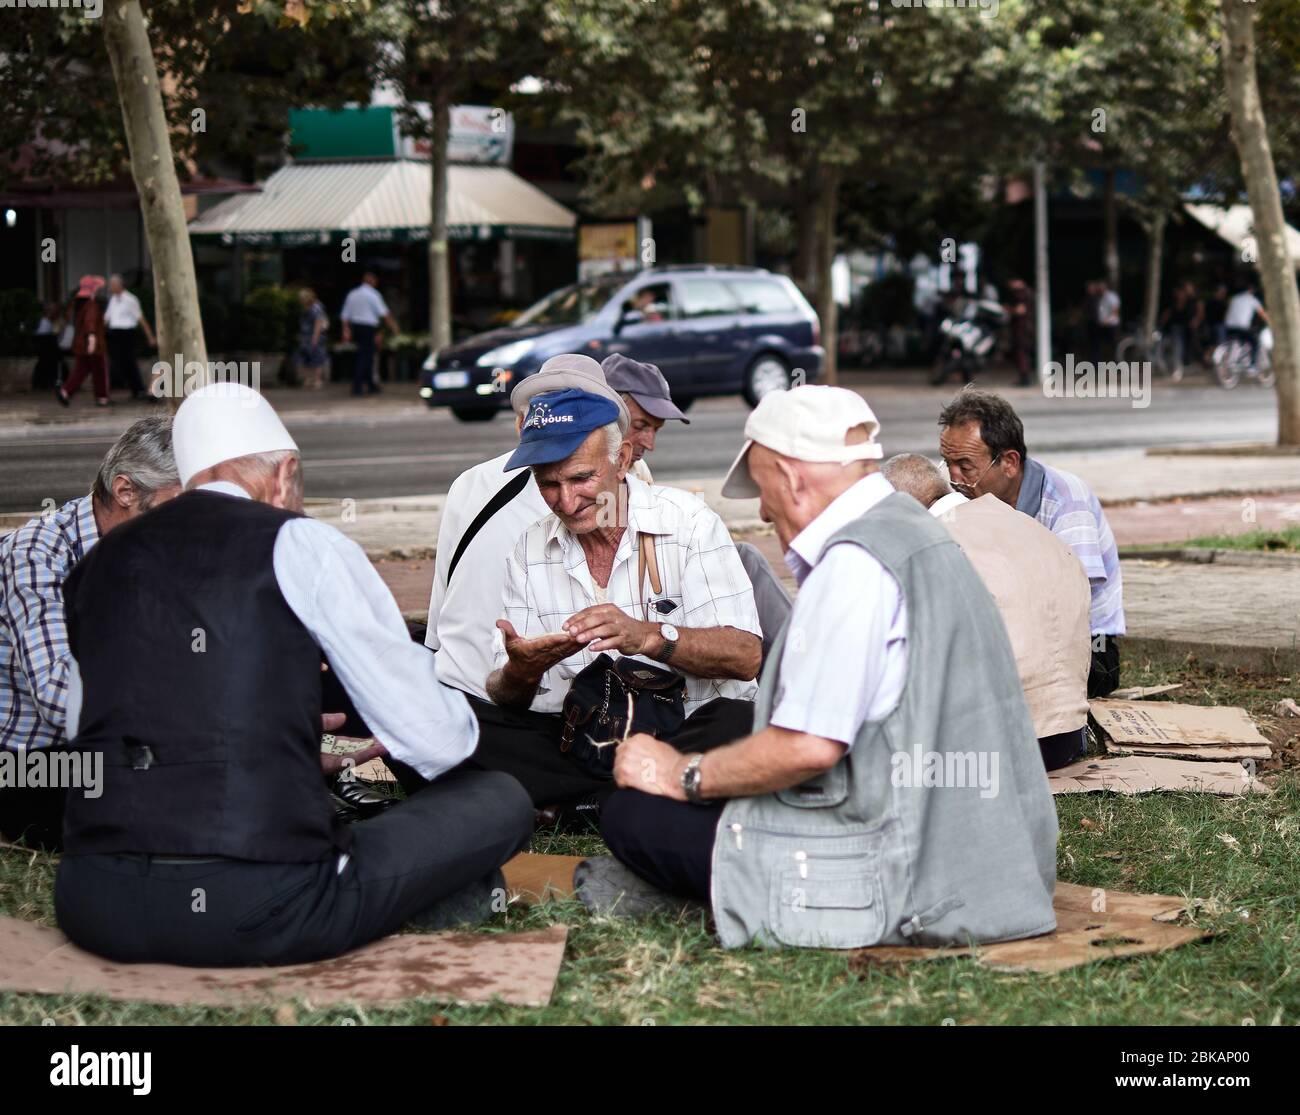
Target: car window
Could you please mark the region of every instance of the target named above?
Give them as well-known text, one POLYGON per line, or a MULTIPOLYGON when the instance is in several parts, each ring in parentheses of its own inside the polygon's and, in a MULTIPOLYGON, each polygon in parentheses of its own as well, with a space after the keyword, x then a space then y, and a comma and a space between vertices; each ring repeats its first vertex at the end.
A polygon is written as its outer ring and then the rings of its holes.
POLYGON ((792 313, 797 308, 786 289, 778 283, 759 279, 735 279, 729 281, 729 286, 746 313, 763 314, 792 313))
POLYGON ((575 284, 553 292, 524 311, 513 321, 512 325, 564 325, 584 323, 601 311, 618 290, 626 284, 628 276, 610 275, 575 284))
POLYGON ((623 303, 625 311, 633 311, 641 313, 643 322, 652 323, 664 321, 674 316, 671 288, 670 283, 664 282, 641 287, 623 303))
POLYGON ((725 284, 718 279, 680 279, 678 285, 682 316, 688 318, 692 318, 723 314, 734 314, 739 312, 739 306, 725 284))

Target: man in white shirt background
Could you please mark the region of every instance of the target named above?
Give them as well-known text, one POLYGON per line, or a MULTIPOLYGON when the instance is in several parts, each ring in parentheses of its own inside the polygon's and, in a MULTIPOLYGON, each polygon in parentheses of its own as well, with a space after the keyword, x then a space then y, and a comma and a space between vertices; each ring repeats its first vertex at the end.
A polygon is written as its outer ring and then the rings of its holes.
POLYGON ((1259 334, 1255 324, 1257 318, 1268 324, 1269 320, 1268 314, 1256 294, 1257 288, 1255 280, 1247 279, 1242 289, 1230 299, 1225 313, 1224 324, 1228 338, 1245 341, 1250 347, 1251 366, 1255 367, 1257 363, 1259 340, 1259 334))
POLYGON ((121 382, 129 389, 133 399, 155 403, 159 400, 148 391, 141 378, 136 352, 136 329, 142 330, 150 347, 155 345, 155 336, 136 296, 126 289, 121 274, 112 274, 108 282, 109 297, 105 313, 105 321, 110 383, 121 382))
POLYGON ((346 344, 355 341, 356 349, 352 395, 357 396, 378 393, 379 388, 375 379, 376 335, 381 322, 393 333, 397 333, 397 324, 378 289, 378 274, 372 270, 366 270, 361 283, 346 295, 340 316, 342 323, 342 338, 346 344))

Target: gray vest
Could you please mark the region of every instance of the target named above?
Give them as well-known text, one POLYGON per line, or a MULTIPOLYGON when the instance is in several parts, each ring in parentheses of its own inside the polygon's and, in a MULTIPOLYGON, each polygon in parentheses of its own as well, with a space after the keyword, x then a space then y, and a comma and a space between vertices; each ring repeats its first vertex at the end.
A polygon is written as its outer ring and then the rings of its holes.
MULTIPOLYGON (((1003 621, 991 596, 949 533, 913 499, 895 492, 832 537, 828 544, 861 545, 897 579, 907 606, 907 674, 899 705, 881 720, 864 722, 854 744, 837 765, 805 784, 769 795, 732 799, 722 812, 713 857, 712 905, 721 942, 726 948, 747 945, 853 948, 880 944, 963 945, 1033 936, 1053 930, 1057 818, 1003 621)), ((764 728, 781 693, 780 663, 789 629, 788 621, 768 656, 756 701, 754 731, 764 728)), ((815 617, 818 624, 853 622, 851 613, 815 617)), ((836 700, 834 692, 821 692, 817 699, 836 700)))

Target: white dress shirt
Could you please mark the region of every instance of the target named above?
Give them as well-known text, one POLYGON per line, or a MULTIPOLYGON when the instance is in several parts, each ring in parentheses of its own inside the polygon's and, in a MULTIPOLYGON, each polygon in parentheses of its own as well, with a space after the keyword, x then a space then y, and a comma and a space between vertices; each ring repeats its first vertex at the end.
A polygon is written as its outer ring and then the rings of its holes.
POLYGON ((1256 315, 1265 308, 1255 295, 1247 290, 1233 296, 1230 300, 1226 309, 1224 323, 1227 328, 1248 329, 1252 327, 1256 315))
POLYGON ((141 304, 135 295, 125 289, 122 293, 110 295, 104 317, 106 329, 133 329, 138 325, 143 315, 141 304))
MULTIPOLYGON (((435 656, 411 640, 396 602, 359 546, 328 524, 307 517, 288 520, 278 532, 273 551, 274 574, 286 602, 330 660, 330 665, 376 738, 394 758, 415 768, 425 779, 433 779, 468 758, 477 747, 478 725, 463 695, 442 684, 435 667, 435 656)), ((79 675, 68 696, 68 724, 79 724, 81 691, 79 675)), ((246 498, 250 495, 237 484, 217 480, 198 488, 246 498)))
POLYGON ((506 559, 526 529, 551 512, 530 474, 526 487, 484 525, 460 557, 450 589, 447 577, 449 564, 467 528, 496 493, 517 475, 502 471, 513 450, 469 469, 453 480, 444 504, 438 533, 435 570, 430 602, 426 646, 437 652, 438 674, 446 684, 487 701, 485 682, 494 667, 495 646, 499 641, 494 623, 504 615, 500 610, 506 575, 506 559))
POLYGON ((340 316, 342 320, 354 325, 371 326, 378 326, 383 318, 389 314, 389 310, 381 294, 368 283, 362 283, 349 292, 345 300, 340 316))
MULTIPOLYGON (((752 587, 730 535, 719 516, 697 497, 677 488, 646 485, 630 474, 626 477, 628 526, 621 537, 605 591, 606 601, 639 619, 689 628, 733 627, 762 637, 752 587), (662 591, 655 595, 647 573, 642 587, 637 585, 638 555, 635 537, 639 533, 653 535, 662 591)), ((580 541, 565 528, 557 516, 550 514, 525 530, 507 564, 502 612, 521 636, 531 638, 560 631, 568 617, 600 602, 580 541)), ((558 713, 575 676, 598 656, 585 647, 545 673, 531 707, 537 712, 558 713)), ((753 700, 757 688, 754 682, 686 676, 685 708, 688 716, 708 700, 721 697, 753 700)), ((499 639, 493 667, 504 667, 508 657, 499 639)))
POLYGON ((836 740, 851 748, 865 720, 881 720, 895 708, 901 696, 907 669, 907 610, 898 582, 875 557, 856 544, 839 544, 826 549, 830 537, 895 491, 880 472, 865 477, 839 496, 791 542, 785 561, 801 586, 794 603, 781 660, 778 691, 769 723, 774 726, 836 740))

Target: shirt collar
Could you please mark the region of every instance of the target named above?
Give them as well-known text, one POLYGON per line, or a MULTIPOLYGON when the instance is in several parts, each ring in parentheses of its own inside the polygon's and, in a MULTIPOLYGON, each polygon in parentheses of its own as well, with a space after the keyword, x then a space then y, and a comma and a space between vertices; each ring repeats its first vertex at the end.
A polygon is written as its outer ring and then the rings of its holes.
POLYGON ((77 546, 80 558, 99 540, 99 529, 94 514, 94 499, 93 494, 88 494, 77 501, 78 506, 75 517, 76 530, 78 535, 77 546))
POLYGON ((251 500, 251 494, 239 485, 229 481, 215 480, 201 485, 192 490, 211 491, 251 500))
POLYGON ((1026 456, 1023 465, 1021 484, 1016 504, 1016 509, 1028 515, 1032 518, 1036 518, 1041 505, 1045 479, 1045 468, 1034 459, 1026 456))
POLYGON ((786 563, 800 584, 819 560, 829 539, 842 527, 859 518, 894 491, 882 473, 875 472, 860 480, 837 497, 792 540, 785 556, 786 563))
POLYGON ((929 511, 932 516, 939 517, 949 510, 969 501, 967 497, 957 492, 950 492, 931 505, 929 511))
MULTIPOLYGON (((650 486, 629 472, 625 478, 627 507, 627 528, 624 533, 624 540, 639 533, 662 535, 673 533, 673 529, 668 522, 663 508, 655 499, 650 486)), ((552 513, 546 537, 547 546, 556 541, 567 551, 576 540, 557 514, 552 513)), ((623 487, 616 493, 619 499, 623 498, 623 487)), ((620 553, 624 547, 620 540, 620 553)))

